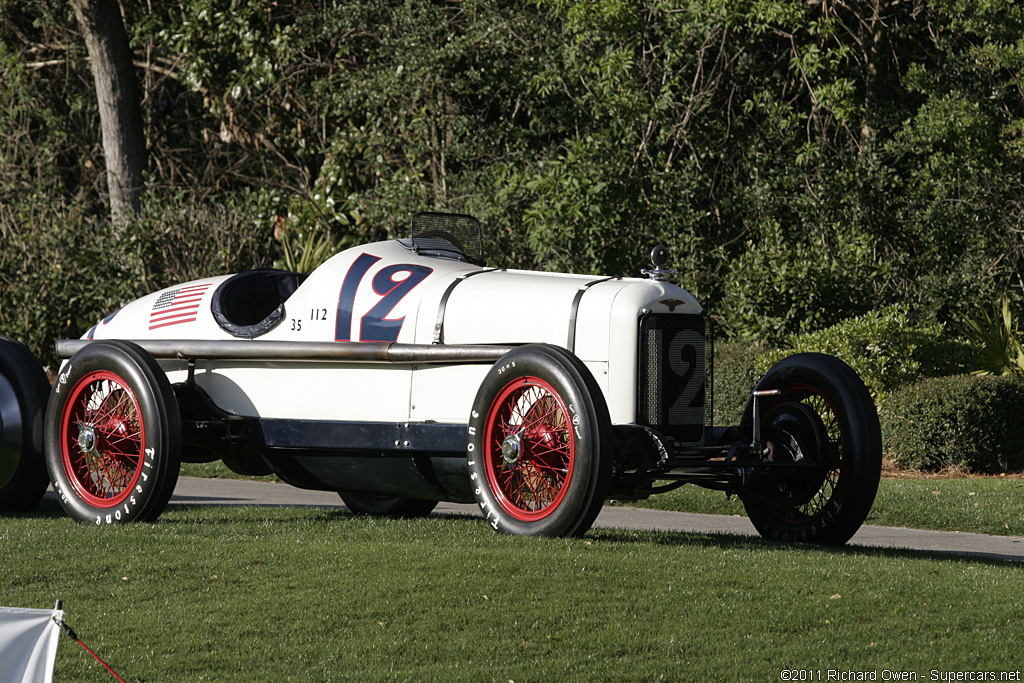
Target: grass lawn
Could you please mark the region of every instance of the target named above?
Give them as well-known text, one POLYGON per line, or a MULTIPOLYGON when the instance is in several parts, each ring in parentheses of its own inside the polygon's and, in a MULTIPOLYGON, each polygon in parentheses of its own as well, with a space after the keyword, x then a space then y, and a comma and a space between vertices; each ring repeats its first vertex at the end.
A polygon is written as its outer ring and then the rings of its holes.
MULTIPOLYGON (((578 541, 494 535, 481 519, 445 517, 411 521, 374 520, 323 509, 172 506, 157 523, 110 527, 73 524, 51 500, 31 515, 4 518, 0 542, 6 551, 0 586, 3 604, 47 608, 59 597, 77 634, 129 681, 516 681, 580 680, 779 681, 783 669, 848 672, 915 672, 920 680, 933 680, 931 671, 1015 671, 1021 668, 1020 642, 1024 603, 1019 565, 893 550, 780 545, 755 539, 685 534, 597 531, 578 541)), ((113 680, 75 643, 63 638, 58 655, 58 682, 113 680)))
MULTIPOLYGON (((1012 477, 910 478, 882 478, 872 510, 867 519, 867 524, 1003 535, 1024 535, 1024 478, 1012 477)), ((640 507, 711 514, 746 515, 739 498, 727 499, 723 493, 688 485, 676 490, 641 501, 624 503, 640 507)))

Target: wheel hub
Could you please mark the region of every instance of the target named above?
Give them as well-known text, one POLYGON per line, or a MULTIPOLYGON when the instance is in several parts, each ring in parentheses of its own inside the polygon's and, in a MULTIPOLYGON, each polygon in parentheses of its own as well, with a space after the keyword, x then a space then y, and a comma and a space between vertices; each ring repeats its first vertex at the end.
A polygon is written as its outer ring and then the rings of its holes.
POLYGON ((779 406, 770 417, 770 425, 788 438, 775 444, 774 460, 807 464, 807 469, 794 476, 787 478, 777 492, 785 504, 798 506, 808 503, 818 493, 825 481, 830 467, 829 441, 825 427, 819 415, 810 407, 801 403, 789 403, 779 406))
POLYGON ((94 427, 79 422, 79 433, 77 439, 77 443, 82 452, 88 454, 92 454, 96 453, 96 437, 94 427))
POLYGON ((501 449, 503 460, 502 471, 506 470, 517 463, 521 457, 522 453, 522 439, 520 434, 516 433, 508 436, 503 440, 501 449))

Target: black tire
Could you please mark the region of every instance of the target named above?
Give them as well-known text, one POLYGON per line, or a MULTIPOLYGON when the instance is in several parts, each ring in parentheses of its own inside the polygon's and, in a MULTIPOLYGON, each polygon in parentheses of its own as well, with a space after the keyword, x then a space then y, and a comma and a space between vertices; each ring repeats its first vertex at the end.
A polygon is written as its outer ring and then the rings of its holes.
POLYGON ((339 492, 340 497, 350 512, 360 515, 378 516, 394 518, 404 518, 408 519, 428 516, 437 505, 438 501, 403 498, 399 497, 379 496, 369 494, 346 492, 339 492))
POLYGON ((519 535, 578 536, 586 532, 597 516, 609 491, 612 463, 612 434, 610 418, 602 391, 587 368, 578 358, 557 346, 527 345, 510 352, 494 365, 483 380, 474 401, 468 429, 467 463, 475 498, 489 524, 497 531, 519 535))
POLYGON ((34 509, 44 494, 49 483, 43 456, 43 422, 50 385, 39 362, 27 347, 10 337, 0 336, 0 512, 25 512, 34 509))
POLYGON ((181 420, 174 393, 163 371, 152 357, 135 344, 123 341, 97 341, 82 348, 62 369, 54 388, 46 415, 46 463, 55 492, 68 515, 79 521, 100 524, 155 520, 164 509, 174 489, 181 464, 181 420))
MULTIPOLYGON (((780 395, 761 397, 759 409, 765 429, 764 442, 773 448, 775 458, 809 458, 816 465, 800 476, 774 484, 765 490, 747 492, 741 497, 751 522, 762 536, 778 540, 841 544, 849 540, 864 522, 874 501, 881 473, 882 446, 879 420, 873 399, 856 373, 841 359, 821 354, 798 354, 785 359, 769 370, 757 385, 756 390, 780 390, 780 395)), ((752 402, 750 398, 744 413, 743 424, 752 425, 752 402)))

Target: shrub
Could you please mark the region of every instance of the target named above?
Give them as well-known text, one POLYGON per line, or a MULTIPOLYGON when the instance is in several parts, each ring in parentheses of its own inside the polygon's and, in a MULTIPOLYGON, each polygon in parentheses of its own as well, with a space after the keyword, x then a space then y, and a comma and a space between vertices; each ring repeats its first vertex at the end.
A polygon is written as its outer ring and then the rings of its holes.
POLYGON ((37 197, 0 215, 0 330, 28 345, 45 365, 56 362, 53 339, 77 337, 102 317, 118 307, 118 303, 133 298, 133 287, 141 278, 139 260, 132 255, 129 241, 116 234, 108 220, 91 215, 80 205, 51 205, 42 197, 37 197))
POLYGON ((827 244, 790 237, 776 221, 767 221, 745 245, 745 252, 733 260, 724 278, 724 296, 718 308, 725 317, 725 329, 734 337, 747 340, 756 339, 775 346, 790 334, 813 332, 833 325, 846 318, 863 313, 872 306, 872 283, 881 278, 878 268, 870 263, 872 251, 870 238, 856 230, 833 226, 825 231, 830 237, 827 244))
POLYGON ((881 415, 882 429, 887 449, 900 467, 933 471, 951 467, 969 472, 990 473, 1024 470, 1024 380, 1014 377, 959 375, 949 377, 929 378, 901 388, 888 397, 881 415))
POLYGON ((203 199, 171 193, 161 201, 147 195, 143 215, 122 230, 81 202, 51 203, 41 196, 24 196, 0 213, 0 332, 25 342, 46 366, 58 362, 53 347, 54 339, 78 337, 101 318, 143 294, 178 282, 270 264, 273 224, 252 218, 259 215, 256 196, 223 194, 203 199))
POLYGON ((739 423, 746 402, 762 373, 758 372, 758 359, 771 350, 762 345, 737 342, 716 343, 713 368, 714 380, 713 390, 714 412, 714 421, 716 425, 735 425, 739 423))
POLYGON ((893 390, 922 378, 960 373, 975 353, 965 341, 949 337, 939 324, 915 325, 911 323, 906 306, 898 305, 869 312, 864 315, 846 320, 824 330, 791 338, 785 347, 763 354, 757 358, 757 373, 762 374, 781 359, 794 353, 807 352, 827 353, 843 359, 857 372, 877 400, 893 390))
POLYGON ((1000 304, 993 309, 980 308, 970 317, 965 320, 961 328, 965 336, 975 345, 977 352, 974 374, 985 375, 1024 375, 1024 348, 1020 340, 1020 332, 1011 311, 1009 299, 1004 295, 1000 304))

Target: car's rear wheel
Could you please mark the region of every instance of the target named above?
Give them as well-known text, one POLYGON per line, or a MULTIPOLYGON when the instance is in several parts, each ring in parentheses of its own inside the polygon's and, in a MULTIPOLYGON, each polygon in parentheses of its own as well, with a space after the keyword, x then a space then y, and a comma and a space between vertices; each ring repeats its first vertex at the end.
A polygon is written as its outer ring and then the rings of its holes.
MULTIPOLYGON (((783 540, 838 544, 845 543, 860 527, 869 513, 877 491, 881 468, 881 433, 874 403, 862 381, 847 364, 836 358, 820 354, 799 354, 785 359, 769 370, 756 387, 758 391, 775 390, 779 393, 761 398, 760 410, 764 416, 765 442, 772 460, 795 462, 804 466, 798 472, 763 489, 743 494, 742 500, 752 523, 762 536, 783 540)), ((751 424, 752 403, 748 403, 743 422, 751 424)))
POLYGON ((55 385, 46 417, 46 463, 54 488, 65 511, 76 520, 98 524, 153 520, 163 511, 174 489, 181 463, 181 423, 178 407, 171 387, 156 361, 135 344, 122 341, 104 341, 88 344, 65 365, 55 385))
POLYGON ((438 501, 412 499, 399 497, 380 496, 368 494, 347 492, 339 492, 339 496, 349 511, 355 514, 396 518, 412 518, 428 516, 437 505, 438 501))
POLYGON ((33 509, 45 493, 48 481, 43 455, 43 419, 50 387, 42 367, 28 348, 10 337, 0 336, 0 512, 21 512, 33 509))
POLYGON ((600 510, 610 484, 612 439, 610 419, 601 389, 581 361, 563 349, 542 345, 528 345, 514 350, 497 362, 482 382, 475 399, 468 432, 467 459, 474 495, 489 524, 498 531, 522 535, 577 536, 587 532, 600 510))

